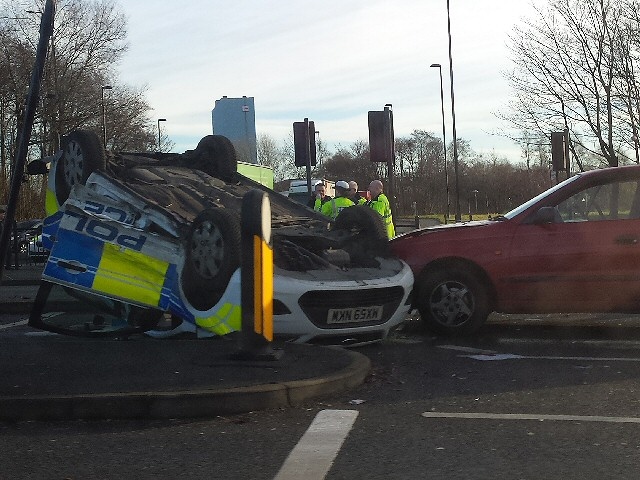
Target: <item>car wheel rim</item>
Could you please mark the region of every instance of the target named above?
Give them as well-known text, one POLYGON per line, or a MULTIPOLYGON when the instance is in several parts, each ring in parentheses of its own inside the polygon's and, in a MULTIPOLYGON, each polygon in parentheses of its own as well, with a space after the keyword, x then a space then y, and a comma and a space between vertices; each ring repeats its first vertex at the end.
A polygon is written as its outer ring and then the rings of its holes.
POLYGON ((222 233, 216 225, 209 221, 205 221, 198 226, 193 233, 191 245, 191 257, 196 270, 201 277, 208 278, 212 278, 216 276, 221 269, 224 253, 224 242, 222 233))
POLYGON ((451 326, 458 326, 467 322, 473 314, 474 310, 474 298, 472 293, 467 286, 459 282, 452 281, 448 281, 437 285, 432 292, 429 300, 431 313, 438 322, 444 325, 451 326))
POLYGON ((73 187, 76 183, 80 183, 82 180, 83 166, 83 154, 80 145, 76 142, 72 141, 68 145, 64 155, 63 169, 64 179, 69 187, 73 187))

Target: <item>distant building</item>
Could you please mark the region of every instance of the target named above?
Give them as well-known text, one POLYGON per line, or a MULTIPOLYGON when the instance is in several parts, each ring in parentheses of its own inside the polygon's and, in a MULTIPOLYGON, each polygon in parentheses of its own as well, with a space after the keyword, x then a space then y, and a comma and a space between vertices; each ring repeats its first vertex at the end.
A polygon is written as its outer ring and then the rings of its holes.
POLYGON ((257 145, 255 123, 255 119, 254 98, 244 96, 241 98, 229 98, 225 96, 216 101, 212 112, 212 127, 214 135, 222 135, 226 137, 233 143, 238 155, 238 160, 249 163, 257 164, 257 145))

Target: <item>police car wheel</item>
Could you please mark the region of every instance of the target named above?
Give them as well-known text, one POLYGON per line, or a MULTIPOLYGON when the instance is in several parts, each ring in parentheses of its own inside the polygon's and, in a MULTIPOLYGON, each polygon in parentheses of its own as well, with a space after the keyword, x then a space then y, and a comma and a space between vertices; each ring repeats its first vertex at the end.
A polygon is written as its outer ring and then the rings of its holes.
POLYGON ((181 286, 186 299, 195 308, 201 311, 208 310, 216 304, 224 292, 233 273, 239 268, 241 244, 240 222, 238 215, 221 208, 212 208, 203 211, 195 218, 186 239, 186 256, 185 263, 181 276, 181 286))
POLYGON ((98 135, 91 131, 85 130, 75 130, 64 138, 62 148, 62 154, 56 166, 55 179, 56 196, 59 204, 63 204, 69 196, 71 190, 75 184, 85 184, 86 180, 91 173, 97 170, 104 170, 106 166, 106 157, 103 145, 98 135))
POLYGON ((354 205, 354 206, 343 209, 337 217, 335 221, 334 229, 357 230, 365 234, 370 238, 374 240, 378 239, 386 241, 388 239, 384 222, 381 215, 371 208, 365 205, 354 205))
POLYGON ((202 138, 195 149, 197 168, 214 177, 231 182, 235 181, 237 170, 237 155, 234 147, 231 141, 226 137, 219 135, 209 135, 202 138))
POLYGON ((357 235, 349 237, 343 248, 350 254, 352 261, 359 264, 363 264, 369 261, 372 256, 378 256, 385 257, 390 254, 387 234, 383 219, 379 213, 365 205, 356 205, 344 209, 341 211, 334 222, 333 229, 340 229, 357 233, 357 235))
POLYGON ((341 210, 334 223, 333 228, 357 233, 346 238, 342 248, 349 253, 352 265, 369 266, 378 265, 373 257, 388 257, 390 253, 388 238, 385 225, 381 215, 367 205, 356 205, 341 210))

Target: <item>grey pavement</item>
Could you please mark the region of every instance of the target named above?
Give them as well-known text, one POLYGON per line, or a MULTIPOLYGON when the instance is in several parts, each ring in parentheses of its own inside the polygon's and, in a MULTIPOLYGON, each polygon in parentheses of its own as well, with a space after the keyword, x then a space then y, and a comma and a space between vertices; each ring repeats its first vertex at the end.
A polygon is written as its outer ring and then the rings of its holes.
MULTIPOLYGON (((268 352, 276 355, 237 360, 240 344, 239 333, 224 337, 200 338, 190 334, 183 334, 178 338, 156 339, 141 335, 133 335, 125 339, 88 339, 54 334, 19 325, 2 331, 0 337, 0 421, 77 419, 208 417, 299 405, 309 400, 342 392, 362 383, 372 367, 369 359, 356 351, 333 347, 274 342, 268 352)), ((4 270, 0 287, 0 317, 4 326, 11 315, 27 316, 31 310, 43 265, 24 265, 16 270, 4 270)))

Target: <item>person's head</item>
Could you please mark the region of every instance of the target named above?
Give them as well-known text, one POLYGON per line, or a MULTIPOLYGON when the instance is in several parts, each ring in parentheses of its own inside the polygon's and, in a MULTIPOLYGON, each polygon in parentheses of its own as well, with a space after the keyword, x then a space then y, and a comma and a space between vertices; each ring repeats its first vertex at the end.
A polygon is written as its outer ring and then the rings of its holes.
POLYGON ((345 181, 339 181, 335 183, 336 196, 342 197, 347 196, 348 196, 349 192, 349 185, 350 184, 345 181))
POLYGON ((314 189, 316 195, 320 194, 319 195, 322 197, 324 197, 326 192, 326 190, 325 186, 323 182, 317 182, 314 189))
POLYGON ((383 185, 381 181, 379 180, 373 180, 369 185, 368 189, 370 193, 372 198, 374 198, 381 194, 383 191, 383 185))
POLYGON ((351 196, 355 196, 358 190, 358 186, 357 182, 353 181, 349 181, 349 195, 351 196))

